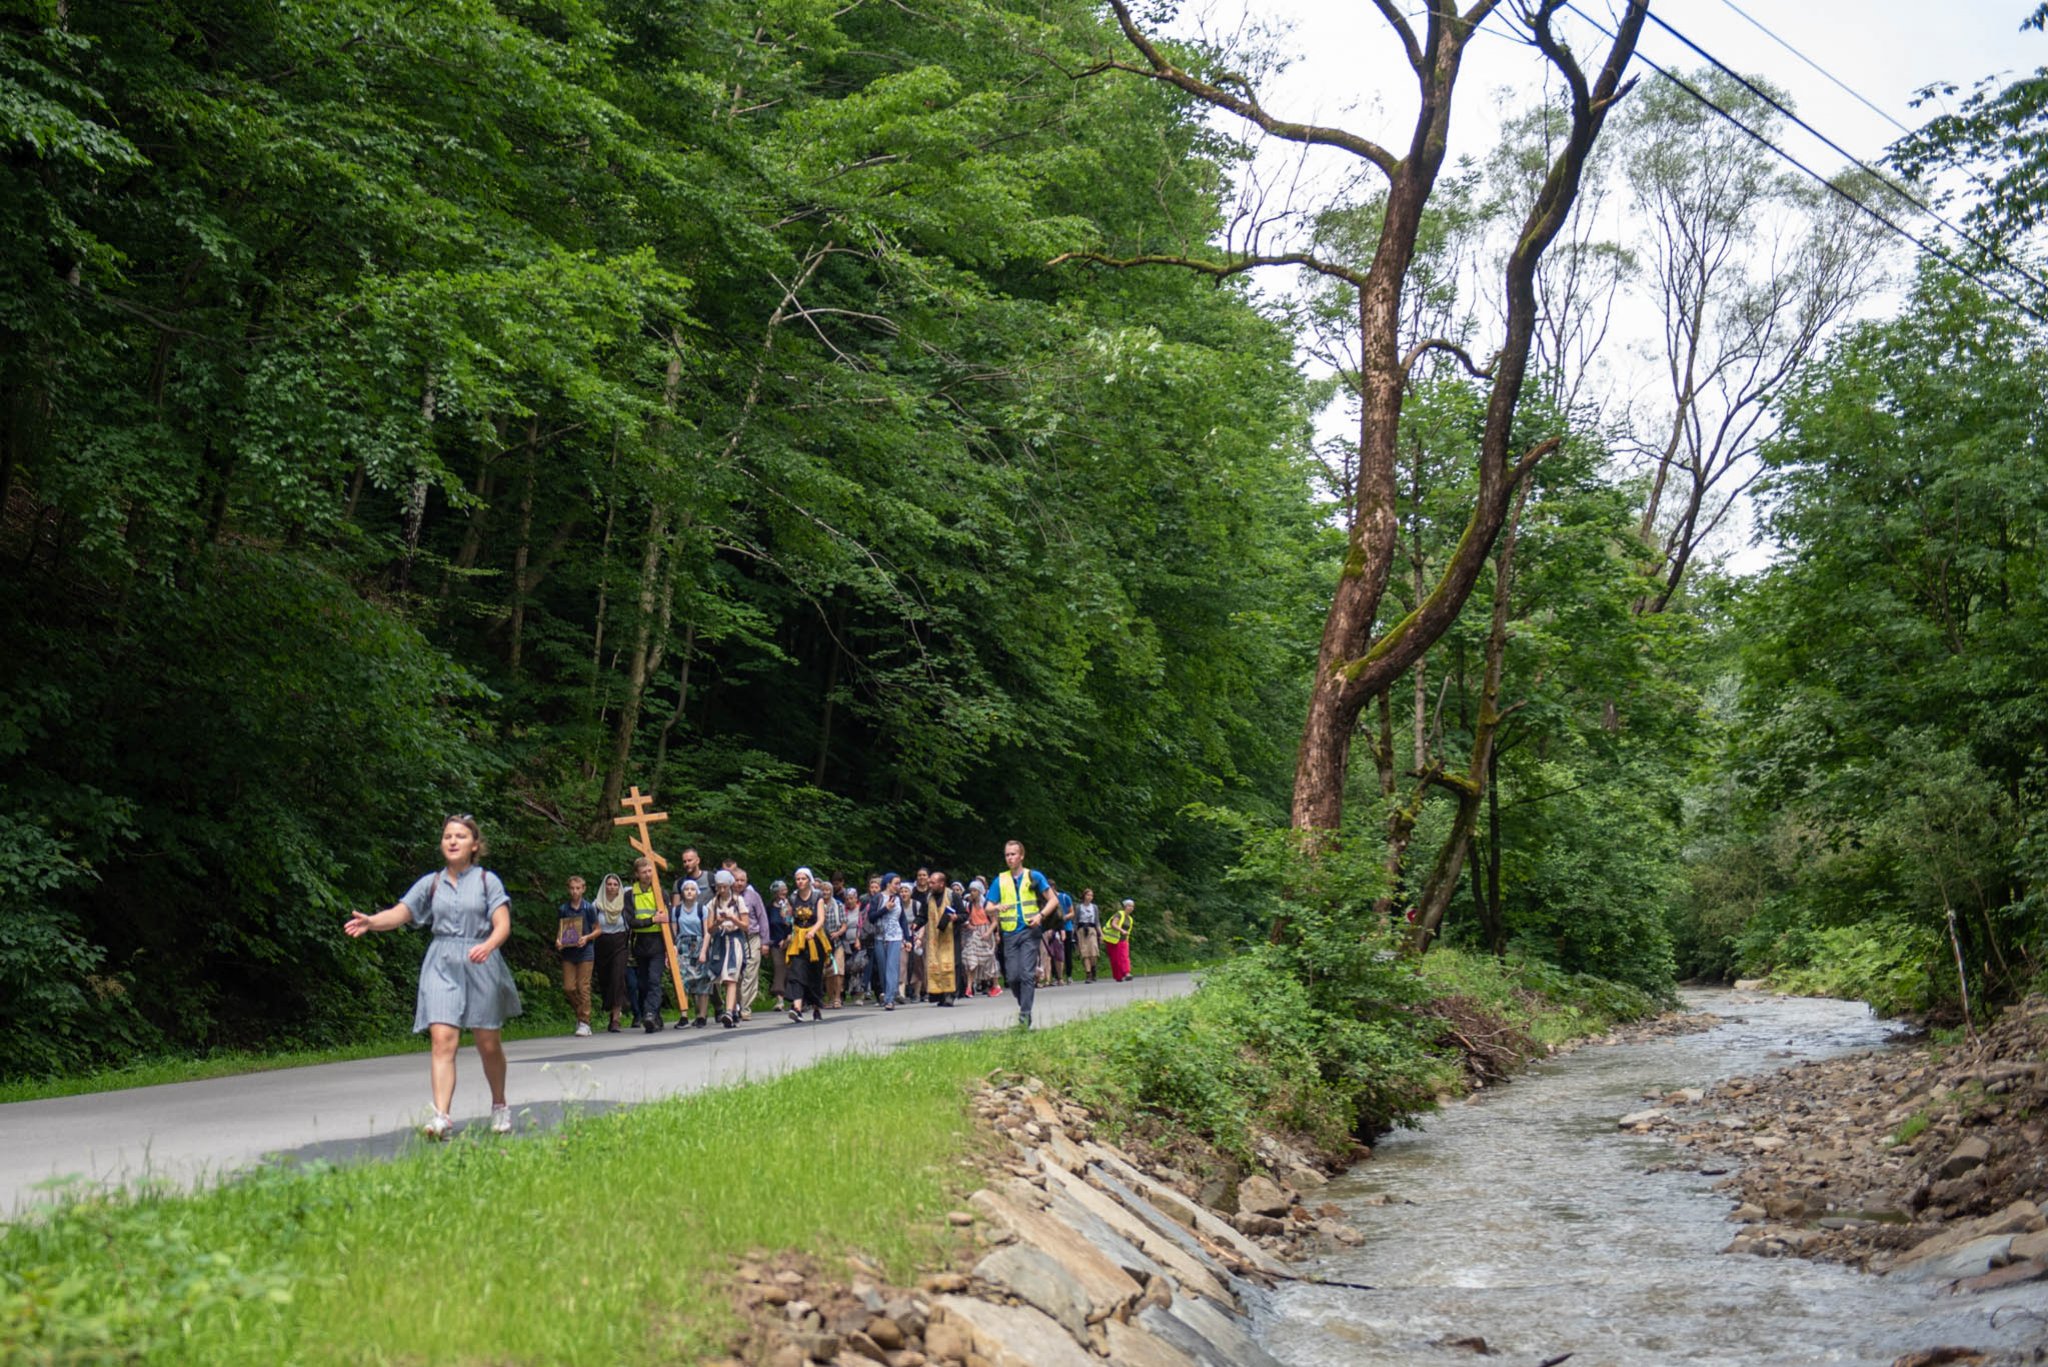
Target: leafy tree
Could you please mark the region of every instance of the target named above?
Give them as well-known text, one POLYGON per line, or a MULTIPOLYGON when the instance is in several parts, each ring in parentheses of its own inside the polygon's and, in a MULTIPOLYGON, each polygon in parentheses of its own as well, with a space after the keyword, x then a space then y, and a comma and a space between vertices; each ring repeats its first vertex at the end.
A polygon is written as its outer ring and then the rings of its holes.
POLYGON ((1734 938, 1749 968, 1801 962, 1817 951, 1812 929, 1896 925, 1877 939, 1915 946, 1922 995, 1999 995, 2019 989, 2037 969, 2042 927, 2032 855, 2048 709, 2040 684, 2041 540, 2048 508, 2040 482, 2044 359, 2039 331, 1972 285, 1930 266, 1901 318, 1856 329, 1786 403, 1783 431, 1766 449, 1771 528, 1789 551, 1739 611, 1748 636, 1734 773, 1749 840, 1776 870, 1756 893, 1695 887, 1705 915, 1734 897, 1743 908, 1734 938))
POLYGON ((1229 148, 1168 91, 1066 81, 1030 45, 1099 43, 1102 20, 1082 3, 984 8, 945 19, 831 3, 263 5, 221 0, 132 8, 76 0, 30 9, 0 27, 6 299, 0 306, 1 597, 0 981, 22 986, 0 1010, 8 1069, 47 1071, 142 1049, 342 1038, 403 1019, 414 947, 343 945, 339 909, 387 901, 425 858, 438 813, 480 811, 520 913, 514 958, 545 961, 544 913, 563 875, 618 865, 609 803, 628 781, 654 788, 683 838, 765 869, 934 858, 971 870, 1017 832, 1067 881, 1124 882, 1163 906, 1233 915, 1214 883, 1228 851, 1181 810, 1195 800, 1266 811, 1283 802, 1314 619, 1302 606, 1335 550, 1312 502, 1305 399, 1283 328, 1236 291, 1176 278, 1100 280, 1042 269, 1059 244, 1109 221, 1138 236, 1209 230, 1229 148), (1155 196, 1121 173, 1133 145, 1195 171, 1155 196))
POLYGON ((1419 103, 1408 147, 1390 148, 1350 130, 1290 120, 1263 106, 1252 75, 1232 68, 1231 53, 1175 50, 1145 31, 1123 0, 1110 1, 1126 44, 1074 64, 1086 74, 1127 72, 1192 97, 1274 138, 1351 156, 1384 194, 1369 252, 1351 260, 1310 250, 1265 250, 1255 241, 1166 252, 1081 250, 1060 258, 1120 267, 1168 265, 1224 280, 1270 265, 1301 267, 1355 289, 1358 310, 1360 421, 1356 474, 1345 514, 1349 543, 1328 609, 1296 767, 1290 823, 1311 838, 1340 829, 1354 735, 1361 711, 1412 667, 1455 622, 1484 567, 1524 476, 1562 437, 1517 447, 1516 415, 1534 344, 1537 267, 1570 216, 1588 156, 1614 103, 1626 92, 1622 77, 1647 11, 1641 3, 1627 6, 1607 54, 1591 77, 1552 27, 1563 5, 1545 0, 1515 10, 1540 54, 1568 90, 1568 125, 1501 267, 1505 319, 1499 351, 1483 371, 1449 338, 1424 338, 1403 351, 1404 306, 1425 218, 1443 172, 1457 78, 1466 46, 1500 5, 1482 0, 1461 12, 1451 0, 1431 0, 1420 33, 1392 3, 1377 6, 1415 75, 1419 103), (1401 545, 1397 507, 1403 403, 1416 364, 1432 352, 1455 355, 1489 384, 1474 493, 1457 547, 1410 612, 1383 626, 1379 616, 1401 545))

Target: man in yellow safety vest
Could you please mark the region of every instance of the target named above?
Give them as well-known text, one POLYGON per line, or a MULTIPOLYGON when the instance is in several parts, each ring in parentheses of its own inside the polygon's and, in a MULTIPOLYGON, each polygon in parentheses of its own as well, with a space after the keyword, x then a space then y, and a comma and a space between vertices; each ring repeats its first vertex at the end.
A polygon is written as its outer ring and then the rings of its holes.
POLYGON ((996 926, 1000 942, 999 959, 1004 976, 1017 999, 1022 1027, 1030 1028, 1040 948, 1040 928, 1058 915, 1058 901, 1043 873, 1024 866, 1024 846, 1014 838, 1005 845, 1006 870, 989 880, 989 899, 994 905, 996 926))

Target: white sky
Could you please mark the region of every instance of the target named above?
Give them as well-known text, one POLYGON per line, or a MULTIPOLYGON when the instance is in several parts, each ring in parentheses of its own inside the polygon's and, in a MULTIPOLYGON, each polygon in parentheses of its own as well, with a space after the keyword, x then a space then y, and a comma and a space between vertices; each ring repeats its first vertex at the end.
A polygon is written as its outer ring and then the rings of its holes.
MULTIPOLYGON (((1682 0, 1653 0, 1651 11, 1739 72, 1769 79, 1807 122, 1862 160, 1874 163, 1900 130, 1742 17, 1735 5, 1909 129, 1956 103, 1950 99, 1914 109, 1913 95, 1924 86, 1950 81, 1966 93, 1977 80, 2048 67, 2048 37, 2018 29, 2035 0, 1682 0)), ((1401 151, 1407 144, 1415 107, 1414 79, 1393 35, 1368 0, 1189 0, 1167 33, 1215 37, 1264 29, 1268 45, 1291 56, 1287 68, 1260 84, 1261 102, 1278 117, 1341 125, 1401 151)), ((1467 52, 1453 114, 1449 167, 1461 156, 1481 159, 1494 145, 1502 103, 1525 106, 1547 70, 1538 53, 1509 36, 1497 15, 1467 52)), ((1642 299, 1620 309, 1604 358, 1616 389, 1652 393, 1660 380, 1645 351, 1655 338, 1655 313, 1642 299)), ((1281 184, 1301 173, 1297 197, 1311 203, 1358 172, 1359 163, 1344 155, 1273 144, 1260 155, 1260 178, 1281 184)), ((1653 22, 1646 25, 1638 53, 1682 75, 1705 61, 1653 22)), ((1779 144, 1824 176, 1841 169, 1844 159, 1794 126, 1780 131, 1779 144)), ((1769 550, 1750 547, 1746 519, 1720 538, 1731 568, 1748 572, 1768 562, 1769 550)), ((1607 45, 1601 35, 1569 14, 1565 33, 1591 75, 1607 45)), ((1610 26, 1616 0, 1576 0, 1580 7, 1610 26)), ((1350 420, 1333 411, 1326 425, 1331 432, 1348 428, 1350 420)), ((1925 238, 1942 236, 1931 222, 1908 224, 1925 238)), ((1639 62, 1633 69, 1645 83, 1663 79, 1639 62)), ((1284 290, 1284 278, 1275 274, 1265 287, 1284 290)), ((1626 210, 1626 194, 1613 197, 1617 214, 1626 210)), ((1886 298, 1871 307, 1887 313, 1895 301, 1886 298)), ((1613 235, 1626 240, 1625 220, 1613 235)))

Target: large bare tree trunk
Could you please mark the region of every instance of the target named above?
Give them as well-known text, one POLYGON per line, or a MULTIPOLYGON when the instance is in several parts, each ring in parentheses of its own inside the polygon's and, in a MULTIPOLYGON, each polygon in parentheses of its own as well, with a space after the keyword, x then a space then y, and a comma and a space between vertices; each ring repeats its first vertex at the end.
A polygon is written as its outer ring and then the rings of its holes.
MULTIPOLYGON (((1648 0, 1629 0, 1599 71, 1591 81, 1551 28, 1566 0, 1528 0, 1515 15, 1566 88, 1569 120, 1504 265, 1505 336, 1491 368, 1482 370, 1455 343, 1427 338, 1402 355, 1403 295, 1424 212, 1446 155, 1453 93, 1466 47, 1500 0, 1477 0, 1461 13, 1455 0, 1423 0, 1420 34, 1395 0, 1374 0, 1374 6, 1397 37, 1417 82, 1419 101, 1408 147, 1401 155, 1347 129, 1282 119, 1265 108, 1245 76, 1222 72, 1208 79, 1182 66, 1139 27, 1127 0, 1108 0, 1119 27, 1142 61, 1106 60, 1090 70, 1129 72, 1165 84, 1238 117, 1274 138, 1347 152, 1385 177, 1379 236, 1366 268, 1300 251, 1118 257, 1088 250, 1055 257, 1122 268, 1166 264, 1223 279, 1264 266, 1305 267, 1357 290, 1359 439, 1346 551, 1327 611, 1294 780, 1289 820, 1310 852, 1336 838, 1344 811, 1350 755, 1361 709, 1405 675, 1456 620, 1488 558, 1520 481, 1562 438, 1552 436, 1516 457, 1511 446, 1538 313, 1535 273, 1577 200, 1586 159, 1613 105, 1630 86, 1622 80, 1647 14, 1648 0), (1490 386, 1480 446, 1477 491, 1463 532, 1430 589, 1392 626, 1379 631, 1379 615, 1399 543, 1396 451, 1403 397, 1414 365, 1432 351, 1450 353, 1490 386)), ((1285 918, 1272 928, 1276 939, 1288 933, 1285 918)))
POLYGON ((1557 7, 1545 2, 1530 16, 1536 41, 1566 81, 1571 93, 1571 126, 1505 266, 1506 338, 1490 372, 1491 389, 1481 444, 1478 490, 1463 534, 1429 592, 1383 634, 1374 632, 1398 536, 1394 499, 1395 444, 1407 374, 1429 343, 1398 355, 1400 292, 1413 257, 1421 214, 1441 163, 1453 85, 1471 26, 1491 8, 1481 5, 1462 18, 1439 0, 1429 6, 1428 39, 1419 45, 1389 4, 1380 7, 1403 35, 1420 80, 1423 98, 1409 155, 1392 166, 1379 249, 1360 286, 1361 419, 1358 502, 1346 557, 1326 621, 1296 773, 1291 819, 1296 829, 1329 834, 1341 825, 1351 734, 1364 703, 1413 666, 1456 620, 1494 544, 1517 486, 1536 461, 1559 443, 1555 437, 1516 457, 1509 446, 1536 323, 1535 269, 1569 213, 1588 153, 1613 103, 1625 89, 1620 78, 1647 13, 1645 0, 1630 4, 1598 79, 1589 85, 1572 56, 1550 35, 1549 22, 1557 7))

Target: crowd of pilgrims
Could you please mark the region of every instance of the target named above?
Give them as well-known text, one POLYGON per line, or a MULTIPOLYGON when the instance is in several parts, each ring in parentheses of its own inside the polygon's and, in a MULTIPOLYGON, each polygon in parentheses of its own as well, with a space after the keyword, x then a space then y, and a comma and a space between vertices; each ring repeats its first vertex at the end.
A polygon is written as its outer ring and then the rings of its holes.
POLYGON ((592 897, 583 877, 569 878, 556 940, 578 1036, 590 1035, 594 993, 613 1033, 629 1021, 650 1034, 666 1028, 663 984, 669 976, 668 943, 672 941, 681 982, 674 1027, 734 1027, 751 1018, 763 987, 792 1021, 821 1020, 825 1011, 865 1002, 890 1012, 910 1001, 949 1007, 962 997, 1001 996, 1007 983, 1028 1026, 1035 987, 1094 981, 1103 958, 1116 982, 1131 977, 1129 954, 1134 905, 1128 898, 1105 915, 1088 888, 1076 899, 1043 874, 1026 868, 1013 841, 1007 872, 962 883, 938 869, 871 875, 862 887, 837 874, 822 880, 805 867, 760 889, 734 860, 707 870, 696 848, 685 849, 678 874, 663 888, 650 859, 637 860, 630 879, 608 873, 592 897))

